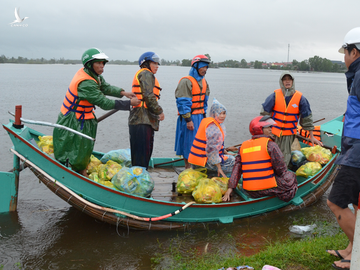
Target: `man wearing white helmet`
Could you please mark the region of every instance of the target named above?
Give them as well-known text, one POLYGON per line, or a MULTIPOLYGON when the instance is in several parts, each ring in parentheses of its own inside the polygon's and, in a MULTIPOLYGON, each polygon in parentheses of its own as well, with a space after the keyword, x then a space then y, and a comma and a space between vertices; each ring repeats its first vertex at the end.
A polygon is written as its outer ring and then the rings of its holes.
POLYGON ((340 250, 328 250, 327 252, 341 259, 335 262, 332 266, 336 269, 350 269, 350 263, 355 227, 356 216, 348 207, 349 204, 353 204, 357 210, 360 187, 360 95, 360 26, 349 31, 345 36, 343 45, 339 50, 340 53, 344 53, 344 61, 348 71, 345 73, 347 81, 347 89, 349 94, 347 102, 347 109, 345 113, 340 155, 337 159, 335 163, 341 166, 335 179, 327 201, 329 207, 336 217, 337 221, 349 240, 349 244, 346 249, 340 250))
MULTIPOLYGON (((67 91, 56 123, 73 129, 94 138, 96 137, 97 125, 98 122, 94 112, 95 105, 104 110, 109 110, 113 109, 122 110, 130 110, 130 105, 138 105, 140 102, 132 92, 126 92, 121 88, 108 84, 101 75, 104 71, 104 67, 109 58, 102 51, 96 48, 92 48, 85 51, 82 56, 83 67, 79 69, 73 78, 67 91), (106 95, 112 96, 120 98, 124 96, 131 99, 126 101, 109 99, 106 95)), ((53 132, 54 154, 56 159, 64 164, 68 162, 72 169, 87 177, 88 177, 86 170, 88 164, 94 147, 94 142, 90 140, 63 129, 55 128, 53 132)))

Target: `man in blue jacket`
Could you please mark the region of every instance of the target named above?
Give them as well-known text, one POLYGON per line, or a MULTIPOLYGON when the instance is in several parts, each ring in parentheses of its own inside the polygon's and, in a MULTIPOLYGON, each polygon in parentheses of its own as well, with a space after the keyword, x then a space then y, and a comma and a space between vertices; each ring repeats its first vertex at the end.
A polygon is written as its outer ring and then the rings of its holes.
POLYGON ((332 266, 336 269, 350 269, 350 262, 354 236, 356 218, 354 213, 349 209, 348 205, 352 204, 357 211, 360 188, 360 94, 360 26, 349 31, 344 38, 344 44, 339 50, 340 53, 344 53, 344 61, 348 71, 345 73, 347 81, 347 89, 349 94, 347 102, 347 107, 345 115, 341 145, 341 155, 336 159, 336 164, 341 165, 332 187, 327 203, 329 207, 336 217, 337 221, 349 240, 349 244, 346 249, 340 250, 328 250, 327 252, 341 259, 335 262, 332 266))

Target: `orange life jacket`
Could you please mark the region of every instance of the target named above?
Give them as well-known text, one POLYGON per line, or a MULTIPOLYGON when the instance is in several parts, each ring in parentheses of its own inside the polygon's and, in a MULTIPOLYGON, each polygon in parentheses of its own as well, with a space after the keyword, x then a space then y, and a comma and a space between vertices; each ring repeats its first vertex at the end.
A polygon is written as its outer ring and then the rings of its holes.
POLYGON ((95 118, 93 110, 95 106, 86 100, 79 100, 78 93, 78 86, 82 81, 87 80, 92 80, 98 83, 95 79, 86 73, 83 68, 77 71, 77 72, 73 78, 67 91, 61 108, 61 113, 66 116, 69 112, 74 111, 77 119, 82 121, 95 118))
POLYGON ((256 139, 251 139, 244 142, 240 148, 241 161, 243 182, 243 186, 244 190, 254 191, 261 190, 269 189, 277 186, 274 170, 273 170, 270 156, 267 150, 267 146, 270 139, 265 137, 261 137, 256 139))
MULTIPOLYGON (((310 138, 310 134, 309 130, 305 130, 300 126, 298 124, 297 130, 300 136, 307 138, 310 138)), ((315 138, 319 141, 321 141, 321 132, 320 130, 321 126, 314 126, 313 134, 314 138, 315 138)), ((312 145, 312 143, 308 141, 299 139, 304 143, 310 145, 312 145)))
MULTIPOLYGON (((220 130, 224 140, 225 136, 224 133, 220 125, 214 118, 210 117, 206 118, 204 118, 201 122, 192 145, 189 155, 188 161, 192 164, 200 166, 205 167, 208 157, 207 159, 206 150, 206 144, 207 140, 206 135, 206 129, 209 124, 212 123, 216 124, 216 125, 220 130)), ((219 152, 219 155, 222 160, 222 164, 225 160, 229 157, 224 156, 224 142, 219 152)))
POLYGON ((196 79, 191 76, 186 76, 182 78, 181 78, 179 82, 183 79, 185 78, 190 80, 192 84, 192 99, 191 114, 203 114, 205 113, 204 104, 207 87, 207 84, 205 78, 202 79, 202 88, 201 90, 199 84, 196 80, 196 79))
POLYGON ((275 105, 273 109, 272 116, 273 120, 278 124, 272 126, 272 133, 278 137, 286 135, 295 135, 297 131, 297 127, 299 116, 299 105, 302 93, 298 91, 295 92, 290 101, 288 105, 286 105, 286 101, 281 89, 278 89, 274 91, 275 93, 275 105))
MULTIPOLYGON (((141 68, 143 69, 138 70, 134 77, 132 85, 132 91, 137 97, 141 102, 139 105, 135 106, 132 107, 134 108, 139 107, 143 107, 147 108, 147 106, 145 102, 144 101, 143 94, 140 87, 140 83, 138 77, 138 76, 142 71, 146 70, 150 72, 152 72, 150 70, 146 68, 141 68)), ((155 78, 155 84, 153 90, 154 95, 156 96, 156 100, 160 99, 160 94, 161 88, 159 83, 156 77, 155 78)))

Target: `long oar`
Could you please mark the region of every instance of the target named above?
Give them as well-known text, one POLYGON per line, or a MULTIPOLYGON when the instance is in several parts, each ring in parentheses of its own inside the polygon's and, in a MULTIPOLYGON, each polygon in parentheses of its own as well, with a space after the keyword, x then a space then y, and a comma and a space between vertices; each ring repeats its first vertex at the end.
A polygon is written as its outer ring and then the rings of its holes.
POLYGON ((325 120, 325 118, 323 118, 321 119, 318 120, 312 122, 315 123, 325 120))
POLYGON ((114 109, 105 114, 101 116, 97 119, 98 121, 99 122, 100 122, 110 116, 120 110, 114 109))
POLYGON ((160 163, 154 164, 154 167, 158 167, 160 166, 169 164, 181 161, 185 160, 183 159, 185 158, 181 158, 179 159, 178 159, 170 161, 160 163))
MULTIPOLYGON (((315 123, 325 120, 325 118, 321 118, 323 119, 319 119, 315 121, 312 122, 315 123)), ((242 145, 243 144, 239 144, 232 146, 233 147, 238 147, 242 145)), ((228 148, 230 147, 226 148, 227 152, 228 150, 228 148)))

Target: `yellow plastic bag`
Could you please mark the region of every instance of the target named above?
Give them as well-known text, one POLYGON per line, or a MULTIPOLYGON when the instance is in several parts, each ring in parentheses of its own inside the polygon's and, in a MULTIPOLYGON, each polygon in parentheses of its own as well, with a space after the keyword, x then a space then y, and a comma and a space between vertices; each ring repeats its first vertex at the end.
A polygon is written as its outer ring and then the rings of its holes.
POLYGON ((319 162, 320 164, 324 164, 328 163, 331 158, 332 158, 332 154, 330 150, 324 148, 318 145, 310 147, 305 147, 301 149, 301 152, 305 155, 306 159, 312 162, 319 162))
POLYGON ((98 166, 102 164, 102 162, 97 158, 93 155, 91 155, 90 160, 90 162, 87 167, 87 173, 90 174, 94 172, 97 172, 98 166))
POLYGON ((218 203, 222 201, 222 193, 220 188, 218 184, 213 180, 206 178, 202 178, 204 179, 200 179, 198 184, 192 194, 192 195, 197 203, 218 203))
POLYGON ((177 184, 177 192, 180 193, 184 194, 191 193, 193 192, 196 186, 199 179, 207 177, 206 173, 206 169, 201 168, 199 169, 186 169, 179 174, 177 184))
POLYGON ((48 154, 53 154, 54 152, 53 141, 53 137, 51 136, 38 136, 39 140, 37 143, 38 147, 44 152, 48 154))
POLYGON ((320 163, 318 162, 308 162, 300 167, 296 172, 297 177, 298 176, 301 176, 307 178, 314 175, 322 169, 322 167, 320 163))
POLYGON ((99 177, 98 173, 97 172, 93 172, 89 174, 89 178, 94 181, 97 182, 100 180, 99 177))
POLYGON ((212 180, 217 184, 218 184, 221 190, 222 195, 224 195, 226 192, 228 188, 228 184, 229 178, 219 177, 214 177, 210 179, 212 180))
POLYGON ((89 176, 90 179, 93 180, 93 181, 106 186, 114 189, 117 189, 113 184, 111 181, 105 180, 100 180, 97 172, 92 172, 89 176))
POLYGON ((119 171, 121 170, 122 166, 116 162, 111 160, 109 160, 105 163, 107 164, 100 164, 97 168, 98 175, 100 180, 110 181, 115 174, 119 171))

